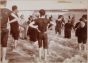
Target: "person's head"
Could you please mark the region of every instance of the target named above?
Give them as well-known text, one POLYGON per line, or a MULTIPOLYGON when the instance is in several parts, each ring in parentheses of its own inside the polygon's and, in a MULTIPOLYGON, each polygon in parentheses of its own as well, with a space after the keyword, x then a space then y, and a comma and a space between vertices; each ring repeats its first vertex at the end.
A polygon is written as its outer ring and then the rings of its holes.
POLYGON ((58 19, 63 18, 63 15, 59 15, 58 18, 58 19))
POLYGON ((31 14, 28 19, 28 20, 32 20, 33 18, 33 16, 31 14))
POLYGON ((86 14, 82 16, 84 22, 88 21, 87 20, 87 15, 86 14))
POLYGON ((31 14, 30 18, 33 19, 33 16, 31 14))
POLYGON ((42 9, 40 11, 39 9, 40 16, 44 16, 45 15, 45 11, 46 10, 42 9))
POLYGON ((71 18, 69 14, 68 18, 70 19, 71 18))
POLYGON ((73 16, 72 19, 75 19, 75 16, 73 16))
POLYGON ((87 15, 85 14, 81 17, 87 20, 87 15))
POLYGON ((20 18, 23 19, 24 19, 24 15, 21 15, 20 18))
POLYGON ((80 18, 79 21, 82 22, 80 21, 85 22, 86 22, 86 19, 82 18, 80 18))
POLYGON ((79 20, 80 22, 84 20, 85 19, 81 18, 79 20))
POLYGON ((71 23, 71 20, 68 20, 68 23, 71 23))
POLYGON ((85 25, 85 23, 83 18, 80 18, 80 22, 82 29, 85 25))
POLYGON ((6 7, 7 1, 8 0, 0 0, 0 6, 6 7))
POLYGON ((52 17, 49 17, 49 20, 52 21, 52 17))
POLYGON ((47 15, 45 15, 46 20, 47 19, 47 15))
POLYGON ((18 10, 18 9, 16 5, 13 5, 12 7, 12 11, 16 12, 17 14, 18 10))

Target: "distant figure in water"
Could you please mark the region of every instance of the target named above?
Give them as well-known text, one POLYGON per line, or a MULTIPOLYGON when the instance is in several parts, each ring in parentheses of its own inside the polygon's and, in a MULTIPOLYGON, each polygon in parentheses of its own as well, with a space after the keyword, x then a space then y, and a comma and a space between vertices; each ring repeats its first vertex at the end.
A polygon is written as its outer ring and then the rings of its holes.
POLYGON ((65 27, 64 32, 64 37, 67 38, 71 38, 71 32, 73 24, 72 26, 70 18, 67 23, 66 23, 64 27, 65 27))
POLYGON ((57 17, 59 18, 56 20, 55 32, 57 32, 55 33, 61 35, 61 30, 63 26, 64 20, 62 15, 61 15, 57 17))
MULTIPOLYGON (((35 22, 34 21, 34 20, 30 18, 29 17, 29 22, 30 22, 28 26, 27 35, 27 36, 31 42, 36 42, 37 40, 37 36, 38 32, 36 28, 35 27, 31 27, 31 24, 35 22)), ((33 25, 34 25, 35 24, 33 24, 33 25)))
POLYGON ((19 23, 20 27, 20 39, 24 39, 22 40, 27 39, 27 35, 26 31, 27 33, 27 28, 28 24, 24 17, 24 15, 21 15, 20 17, 21 19, 19 23))
POLYGON ((75 16, 73 16, 71 20, 71 23, 74 30, 75 25, 74 27, 75 20, 75 16))
POLYGON ((52 18, 52 14, 49 18, 50 23, 51 22, 49 26, 48 27, 51 31, 52 29, 52 25, 53 27, 52 20, 53 22, 52 18))

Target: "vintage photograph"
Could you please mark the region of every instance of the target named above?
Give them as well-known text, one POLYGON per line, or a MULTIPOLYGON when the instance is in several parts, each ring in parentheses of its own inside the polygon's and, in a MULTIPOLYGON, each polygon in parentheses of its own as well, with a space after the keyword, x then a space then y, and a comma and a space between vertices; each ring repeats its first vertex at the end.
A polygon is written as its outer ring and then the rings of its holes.
POLYGON ((88 50, 87 31, 87 20, 88 22, 87 15, 87 6, 88 0, 0 0, 0 63, 88 63, 88 50))

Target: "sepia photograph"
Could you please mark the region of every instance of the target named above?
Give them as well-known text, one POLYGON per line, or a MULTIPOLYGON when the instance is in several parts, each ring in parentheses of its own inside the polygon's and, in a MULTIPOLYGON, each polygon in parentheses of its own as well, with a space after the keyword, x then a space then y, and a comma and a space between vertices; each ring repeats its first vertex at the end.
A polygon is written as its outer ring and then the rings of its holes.
POLYGON ((88 13, 87 15, 88 0, 0 0, 0 63, 88 63, 88 50, 87 29, 88 13))

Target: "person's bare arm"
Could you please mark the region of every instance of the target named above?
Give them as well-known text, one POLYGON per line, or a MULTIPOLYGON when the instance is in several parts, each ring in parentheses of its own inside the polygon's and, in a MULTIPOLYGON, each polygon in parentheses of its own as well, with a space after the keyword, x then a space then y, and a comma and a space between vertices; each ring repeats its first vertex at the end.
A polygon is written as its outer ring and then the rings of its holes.
POLYGON ((34 20, 33 22, 30 23, 29 26, 37 29, 38 26, 33 24, 35 24, 34 20))
POLYGON ((18 20, 16 19, 14 19, 8 22, 9 24, 14 22, 18 20))
POLYGON ((16 21, 20 21, 20 20, 15 14, 11 13, 11 17, 12 16, 15 18, 12 20, 8 22, 11 23, 16 21))
POLYGON ((16 19, 17 19, 18 22, 19 20, 19 18, 13 13, 11 13, 11 17, 12 16, 16 19))
POLYGON ((33 25, 36 23, 34 21, 30 23, 29 26, 33 28, 36 28, 38 31, 39 32, 41 31, 38 29, 38 25, 33 25))

